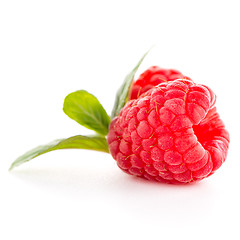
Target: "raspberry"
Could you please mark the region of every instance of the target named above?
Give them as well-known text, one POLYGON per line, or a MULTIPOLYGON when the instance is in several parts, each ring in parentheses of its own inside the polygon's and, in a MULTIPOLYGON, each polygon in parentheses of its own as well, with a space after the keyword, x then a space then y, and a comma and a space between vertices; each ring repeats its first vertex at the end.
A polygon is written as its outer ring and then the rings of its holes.
POLYGON ((145 91, 149 86, 150 79, 154 76, 158 76, 162 73, 161 78, 168 76, 173 76, 172 70, 163 70, 157 67, 152 67, 142 74, 133 87, 131 99, 121 110, 119 115, 113 119, 110 125, 109 132, 107 139, 110 152, 120 168, 126 173, 147 179, 168 183, 187 183, 199 181, 213 174, 222 164, 226 158, 229 145, 229 136, 222 121, 217 113, 215 105, 215 95, 207 86, 196 84, 191 80, 186 80, 180 79, 163 82, 147 91, 145 91), (136 99, 136 89, 140 87, 140 83, 146 87, 140 90, 141 96, 136 99))
POLYGON ((156 86, 161 83, 166 82, 172 81, 178 79, 186 79, 190 80, 190 78, 185 76, 180 72, 176 70, 170 69, 163 69, 157 66, 152 66, 142 73, 137 80, 133 83, 130 94, 130 99, 135 99, 139 97, 140 95, 144 93, 150 89, 154 86, 156 86))

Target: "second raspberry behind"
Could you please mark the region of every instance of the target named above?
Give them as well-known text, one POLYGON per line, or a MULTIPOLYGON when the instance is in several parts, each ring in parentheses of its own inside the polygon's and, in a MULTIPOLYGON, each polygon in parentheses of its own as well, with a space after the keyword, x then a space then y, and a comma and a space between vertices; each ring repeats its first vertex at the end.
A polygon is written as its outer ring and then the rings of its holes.
POLYGON ((144 93, 150 89, 154 86, 156 86, 161 83, 166 82, 172 81, 178 79, 186 79, 190 80, 190 78, 186 76, 185 76, 179 71, 172 69, 164 69, 157 66, 152 66, 142 73, 137 80, 133 83, 130 94, 130 100, 135 99, 137 99, 140 95, 144 93))

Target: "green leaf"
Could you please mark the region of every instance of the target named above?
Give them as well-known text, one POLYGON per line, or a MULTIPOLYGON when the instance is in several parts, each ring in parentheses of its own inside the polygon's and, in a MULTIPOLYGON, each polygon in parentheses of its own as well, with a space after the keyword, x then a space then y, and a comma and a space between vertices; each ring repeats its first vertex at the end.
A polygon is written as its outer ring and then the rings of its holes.
POLYGON ((104 136, 108 134, 108 129, 110 121, 110 117, 107 114, 105 110, 99 102, 97 98, 91 94, 84 90, 81 90, 71 93, 66 97, 64 101, 63 110, 69 117, 77 122, 81 125, 87 128, 95 131, 100 134, 104 136))
POLYGON ((146 52, 134 68, 130 73, 126 76, 124 81, 120 88, 117 92, 114 105, 111 116, 112 119, 119 114, 120 110, 121 110, 128 100, 129 96, 129 92, 135 75, 139 67, 146 56, 151 49, 150 50, 146 52))
POLYGON ((16 159, 11 165, 9 169, 10 170, 26 162, 27 162, 36 157, 54 150, 63 149, 84 149, 100 151, 108 153, 109 152, 107 142, 105 137, 97 136, 86 136, 78 135, 65 139, 59 139, 51 142, 45 145, 42 145, 35 148, 27 152, 23 155, 16 159))

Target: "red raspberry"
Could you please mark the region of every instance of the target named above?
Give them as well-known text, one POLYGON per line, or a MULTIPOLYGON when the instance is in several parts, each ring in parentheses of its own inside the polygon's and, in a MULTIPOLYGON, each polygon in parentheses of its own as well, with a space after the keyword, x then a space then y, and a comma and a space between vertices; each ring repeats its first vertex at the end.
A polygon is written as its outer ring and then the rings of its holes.
POLYGON ((185 76, 180 72, 176 70, 170 69, 163 69, 157 66, 153 66, 149 68, 139 76, 139 78, 133 83, 130 94, 130 99, 134 99, 138 98, 141 94, 147 91, 153 87, 154 86, 156 86, 161 83, 166 82, 172 81, 178 79, 189 79, 190 81, 190 78, 185 76))
POLYGON ((203 85, 197 84, 190 80, 177 79, 170 82, 165 82, 160 84, 141 95, 138 99, 130 100, 121 110, 119 116, 115 117, 111 123, 107 140, 109 145, 110 152, 120 168, 125 172, 129 174, 152 180, 169 183, 184 183, 195 182, 207 177, 215 172, 222 164, 225 161, 229 145, 229 136, 214 106, 215 102, 215 95, 210 89, 203 85))

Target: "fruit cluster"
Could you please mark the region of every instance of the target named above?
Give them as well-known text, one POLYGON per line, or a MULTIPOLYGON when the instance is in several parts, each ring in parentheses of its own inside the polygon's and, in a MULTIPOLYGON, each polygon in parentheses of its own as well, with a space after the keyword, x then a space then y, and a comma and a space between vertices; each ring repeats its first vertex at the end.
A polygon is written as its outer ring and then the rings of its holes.
POLYGON ((110 152, 120 168, 127 173, 151 180, 170 183, 186 183, 198 181, 214 173, 222 164, 226 158, 229 142, 229 136, 214 106, 216 97, 214 93, 207 87, 199 84, 195 84, 191 79, 185 78, 177 71, 161 69, 157 67, 152 67, 141 75, 139 79, 134 83, 131 94, 132 98, 123 108, 118 116, 111 121, 108 137, 108 141, 110 152), (140 95, 136 100, 135 98, 138 86, 142 86, 140 95), (159 72, 163 73, 159 79, 162 83, 158 83, 159 72), (145 91, 147 85, 151 90, 145 91), (152 87, 149 83, 153 83, 152 87))

